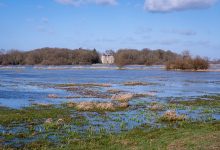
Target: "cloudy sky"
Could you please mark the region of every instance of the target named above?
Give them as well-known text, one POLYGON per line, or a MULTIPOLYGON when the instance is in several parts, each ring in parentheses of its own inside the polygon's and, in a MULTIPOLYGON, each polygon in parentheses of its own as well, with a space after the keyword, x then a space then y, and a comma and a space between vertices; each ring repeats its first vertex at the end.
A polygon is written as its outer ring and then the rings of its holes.
POLYGON ((220 58, 220 4, 219 0, 0 0, 0 48, 7 49, 13 48, 23 50, 27 50, 44 47, 87 48, 95 48, 101 51, 108 49, 112 49, 116 50, 120 48, 135 48, 140 49, 144 48, 159 49, 167 49, 179 52, 186 50, 190 50, 193 55, 200 54, 198 55, 207 56, 211 58, 220 58))

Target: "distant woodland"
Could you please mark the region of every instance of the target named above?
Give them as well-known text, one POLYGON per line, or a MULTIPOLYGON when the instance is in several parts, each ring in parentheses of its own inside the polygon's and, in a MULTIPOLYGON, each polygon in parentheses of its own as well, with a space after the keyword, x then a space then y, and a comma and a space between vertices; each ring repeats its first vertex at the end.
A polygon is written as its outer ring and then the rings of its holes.
MULTIPOLYGON (((95 49, 91 50, 85 49, 80 49, 82 48, 71 50, 72 49, 56 48, 40 48, 42 49, 37 49, 30 51, 22 51, 14 50, 6 51, 0 50, 0 65, 86 65, 100 63, 100 53, 95 49)), ((116 52, 112 51, 106 51, 114 55, 115 60, 115 64, 120 67, 127 65, 157 65, 161 64, 166 65, 167 69, 181 69, 183 70, 188 69, 192 69, 196 70, 201 69, 207 69, 209 65, 208 64, 208 59, 197 56, 197 57, 193 58, 187 51, 180 54, 175 53, 171 51, 167 51, 159 49, 160 50, 155 50, 145 49, 141 50, 131 49, 120 49, 116 52)))
POLYGON ((100 61, 98 52, 94 49, 95 50, 75 49, 75 50, 56 48, 41 48, 43 49, 38 49, 26 52, 22 52, 17 50, 11 50, 5 53, 0 55, 0 64, 3 65, 82 65, 99 63, 100 61))
POLYGON ((129 65, 133 65, 137 64, 138 65, 154 65, 165 64, 170 61, 179 56, 177 54, 170 51, 160 50, 156 50, 144 49, 140 51, 139 50, 131 49, 119 49, 115 54, 115 61, 116 65, 120 66, 129 65))

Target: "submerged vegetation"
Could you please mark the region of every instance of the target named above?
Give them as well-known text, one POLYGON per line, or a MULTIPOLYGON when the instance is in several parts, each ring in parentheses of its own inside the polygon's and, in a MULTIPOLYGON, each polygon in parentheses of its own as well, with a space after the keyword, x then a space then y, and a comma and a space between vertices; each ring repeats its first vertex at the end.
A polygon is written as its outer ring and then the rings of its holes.
POLYGON ((139 82, 140 81, 133 81, 131 82, 126 82, 122 84, 125 86, 141 86, 154 85, 155 83, 139 82))
POLYGON ((19 110, 15 109, 11 109, 2 107, 0 109, 0 124, 3 125, 14 124, 29 123, 44 122, 45 119, 50 118, 65 118, 68 120, 70 120, 70 109, 62 108, 55 107, 51 105, 36 105, 34 106, 19 110))
MULTIPOLYGON (((1 107, 0 112, 0 148, 7 149, 15 148, 16 149, 72 149, 74 146, 74 149, 170 149, 220 149, 220 124, 219 120, 210 119, 208 115, 213 113, 215 109, 218 109, 219 95, 214 95, 212 96, 203 96, 197 99, 200 101, 170 101, 171 106, 165 104, 153 102, 154 103, 143 103, 140 110, 140 114, 132 117, 129 120, 140 124, 134 128, 127 129, 128 124, 124 117, 130 117, 125 114, 123 117, 120 113, 113 113, 112 111, 122 112, 126 108, 133 110, 135 106, 128 107, 128 102, 113 101, 111 102, 70 102, 60 105, 36 105, 20 109, 12 109, 4 107, 1 107), (191 119, 189 115, 176 112, 180 109, 188 109, 189 112, 194 110, 194 105, 203 108, 207 108, 207 103, 209 103, 208 107, 213 109, 213 111, 207 111, 204 109, 203 114, 207 115, 207 118, 195 119, 191 119), (146 123, 141 123, 143 115, 148 120, 154 119, 158 125, 146 123), (116 115, 112 118, 108 115, 109 111, 116 115), (119 128, 116 133, 110 129, 119 128), (101 125, 103 120, 106 124, 101 125), (108 122, 114 123, 109 126, 108 122), (96 124, 98 120, 101 124, 96 124)), ((135 110, 139 109, 138 106, 135 110)))
POLYGON ((78 87, 76 86, 81 87, 111 87, 111 85, 110 84, 106 84, 100 83, 101 84, 95 83, 86 83, 82 84, 59 84, 55 86, 60 87, 78 87))
MULTIPOLYGON (((21 119, 14 121, 9 121, 1 124, 5 131, 1 132, 0 135, 1 139, 0 148, 7 149, 13 148, 32 149, 105 149, 177 149, 211 149, 220 147, 220 121, 202 122, 195 122, 184 120, 180 123, 177 122, 173 123, 174 120, 165 120, 169 123, 166 127, 157 128, 144 125, 133 129, 129 131, 123 132, 117 134, 113 133, 108 133, 103 127, 98 130, 91 126, 82 133, 72 130, 73 124, 80 126, 88 125, 88 122, 85 117, 77 115, 71 115, 71 119, 62 118, 65 117, 59 114, 66 114, 67 107, 64 111, 61 107, 59 113, 56 113, 58 108, 52 107, 48 108, 44 107, 40 108, 26 108, 22 110, 1 109, 0 116, 1 121, 4 114, 9 114, 10 120, 17 118, 13 116, 21 112, 26 111, 23 116, 25 120, 21 119), (27 128, 21 132, 12 132, 13 129, 21 125, 27 128), (34 114, 40 117, 31 118, 30 114, 34 114), (47 111, 49 115, 41 112, 47 111), (35 109, 41 109, 35 113, 35 109), (17 143, 12 141, 17 140, 17 143), (32 123, 34 119, 35 123, 32 123)), ((124 129, 124 122, 121 123, 121 128, 124 129)), ((172 115, 172 119, 176 114, 172 115)), ((178 121, 181 119, 178 119, 174 121, 178 121)))
POLYGON ((159 95, 162 93, 160 89, 164 90, 163 84, 158 84, 157 80, 162 78, 156 76, 156 80, 152 80, 149 76, 126 80, 105 79, 96 83, 97 78, 88 81, 78 80, 74 77, 70 80, 69 78, 55 82, 48 81, 44 84, 40 84, 45 93, 41 94, 40 100, 35 98, 30 102, 31 106, 19 109, 15 109, 3 107, 0 108, 0 149, 98 149, 179 149, 207 149, 220 148, 219 142, 220 124, 219 119, 220 109, 220 95, 209 95, 194 97, 188 96, 176 97, 180 95, 171 93, 172 97, 159 95), (50 87, 47 92, 45 87, 50 87), (159 85, 159 88, 154 87, 159 85))
POLYGON ((203 106, 207 107, 220 108, 220 96, 218 95, 210 96, 207 95, 203 96, 199 98, 197 98, 193 100, 189 100, 185 101, 187 100, 175 101, 170 101, 170 103, 181 104, 181 105, 190 106, 203 106))

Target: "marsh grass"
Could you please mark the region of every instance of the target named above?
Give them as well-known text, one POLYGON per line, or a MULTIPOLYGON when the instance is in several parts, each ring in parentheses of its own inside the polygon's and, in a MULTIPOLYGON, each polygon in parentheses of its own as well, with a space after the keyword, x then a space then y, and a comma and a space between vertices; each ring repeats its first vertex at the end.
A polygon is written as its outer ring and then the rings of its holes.
POLYGON ((130 93, 127 93, 123 94, 116 94, 111 97, 112 101, 113 100, 124 102, 131 100, 134 96, 135 95, 130 93))
POLYGON ((217 95, 213 96, 203 96, 200 98, 198 98, 194 100, 189 100, 185 101, 187 100, 179 101, 181 100, 175 101, 170 101, 171 104, 180 104, 186 106, 201 106, 206 107, 219 108, 220 106, 220 95, 217 95))
POLYGON ((138 81, 132 81, 130 82, 126 82, 122 84, 125 86, 141 86, 154 85, 155 83, 142 82, 138 81))
POLYGON ((77 103, 73 102, 69 102, 65 104, 63 104, 70 108, 74 108, 79 111, 86 111, 97 112, 114 111, 118 111, 123 110, 129 107, 129 106, 128 102, 115 103, 111 102, 79 102, 77 103))
POLYGON ((83 83, 81 84, 77 83, 73 83, 71 84, 57 84, 56 87, 111 87, 111 84, 99 83, 83 83))
POLYGON ((186 117, 185 115, 177 115, 177 113, 176 112, 172 110, 170 110, 166 111, 160 118, 160 121, 168 122, 183 121, 187 118, 186 117))
POLYGON ((150 110, 153 111, 160 111, 164 110, 164 106, 162 104, 156 103, 152 103, 150 107, 150 110))
POLYGON ((81 116, 79 117, 78 115, 72 116, 71 116, 73 109, 71 108, 60 106, 61 107, 51 106, 47 107, 37 106, 31 106, 33 107, 29 107, 17 110, 18 109, 13 109, 2 107, 0 110, 0 124, 4 126, 25 124, 32 125, 40 124, 44 124, 47 119, 50 118, 51 118, 51 123, 54 124, 60 125, 62 119, 62 124, 76 123, 80 120, 75 118, 77 118, 77 117, 81 119, 82 122, 85 118, 81 116))
MULTIPOLYGON (((82 84, 78 85, 74 84, 75 85, 71 84, 62 84, 64 85, 60 84, 62 85, 55 87, 57 88, 68 91, 69 92, 75 93, 76 94, 80 96, 70 96, 71 99, 71 97, 74 98, 101 98, 106 99, 111 98, 111 94, 109 92, 101 90, 107 86, 108 85, 90 84, 82 84)), ((69 97, 65 97, 63 98, 67 98, 69 97)))
POLYGON ((62 138, 62 142, 58 143, 53 143, 45 139, 40 139, 31 143, 27 143, 24 147, 24 149, 73 149, 73 148, 78 150, 83 149, 110 149, 120 150, 135 149, 147 149, 151 150, 158 149, 170 149, 168 150, 177 149, 209 149, 213 148, 220 149, 220 122, 207 123, 189 122, 185 122, 175 127, 166 127, 158 129, 157 128, 149 130, 149 126, 143 126, 140 128, 136 128, 130 131, 123 132, 119 134, 110 134, 103 132, 103 134, 97 134, 93 132, 93 128, 92 126, 88 132, 88 136, 80 136, 75 133, 66 136, 62 138))
POLYGON ((118 94, 122 92, 122 90, 116 89, 111 89, 107 90, 108 93, 113 94, 118 94))
POLYGON ((96 102, 79 102, 81 103, 76 103, 75 106, 76 109, 82 111, 93 111, 97 110, 102 111, 114 111, 115 109, 114 104, 110 102, 101 103, 100 101, 100 103, 96 102))
POLYGON ((144 98, 146 97, 153 96, 148 93, 144 94, 145 93, 141 93, 139 94, 134 94, 134 96, 132 97, 137 98, 144 98))
MULTIPOLYGON (((82 114, 86 113, 91 113, 94 115, 87 117, 101 116, 103 122, 110 120, 106 112, 99 109, 92 110, 95 112, 85 112, 77 111, 75 103, 71 104, 71 107, 68 107, 69 104, 45 106, 40 105, 36 105, 29 108, 24 108, 19 110, 2 107, 0 109, 0 126, 8 131, 0 132, 0 149, 14 149, 12 148, 24 149, 94 149, 147 149, 151 150, 156 149, 203 149, 220 148, 220 139, 219 135, 220 131, 220 122, 213 119, 212 115, 218 107, 219 96, 205 96, 197 99, 206 101, 195 105, 189 104, 183 104, 180 101, 163 105, 165 110, 171 108, 175 110, 178 110, 182 108, 187 109, 202 107, 203 113, 203 118, 196 120, 201 122, 196 122, 176 113, 166 113, 161 116, 160 110, 156 111, 151 110, 147 107, 144 109, 141 108, 139 112, 130 118, 131 122, 140 123, 141 126, 131 130, 128 128, 129 122, 124 118, 129 118, 129 114, 115 113, 113 118, 111 120, 116 123, 111 123, 109 129, 119 128, 120 133, 109 132, 104 124, 92 125, 89 119, 82 114), (160 124, 159 128, 146 125, 143 124, 143 119, 150 121, 159 121, 154 124, 160 124), (26 130, 28 131, 12 133, 10 131, 15 129, 18 125, 28 129, 26 130), (84 132, 75 131, 76 126, 81 128, 84 132), (45 123, 48 118, 52 119, 47 123, 45 123), (40 129, 36 130, 36 126, 40 126, 40 129), (16 139, 21 141, 16 143, 16 139), (211 102, 212 100, 216 101, 215 103, 211 102)), ((147 106, 152 106, 159 103, 148 103, 147 106)), ((115 101, 120 104, 127 105, 127 102, 121 102, 115 101)))

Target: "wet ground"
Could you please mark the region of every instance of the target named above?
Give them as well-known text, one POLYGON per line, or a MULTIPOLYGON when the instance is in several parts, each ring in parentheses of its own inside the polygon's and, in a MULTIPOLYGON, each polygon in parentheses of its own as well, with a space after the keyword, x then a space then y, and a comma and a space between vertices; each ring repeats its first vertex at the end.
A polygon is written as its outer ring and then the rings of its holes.
MULTIPOLYGON (((64 104, 68 102, 73 102, 75 103, 84 101, 101 102, 112 102, 112 96, 121 93, 130 93, 135 95, 132 99, 128 101, 129 107, 123 110, 98 112, 94 111, 83 111, 71 110, 71 116, 79 115, 84 117, 86 123, 78 125, 70 125, 71 131, 81 132, 88 131, 98 131, 119 132, 132 129, 142 125, 148 125, 154 127, 158 127, 167 125, 159 121, 162 115, 168 110, 174 110, 179 115, 185 115, 187 119, 194 120, 220 120, 220 109, 214 105, 187 105, 180 103, 183 101, 192 101, 196 99, 210 100, 210 95, 220 95, 220 72, 212 70, 218 70, 220 66, 218 65, 211 66, 210 72, 167 71, 161 66, 153 66, 149 67, 143 66, 129 66, 125 69, 121 70, 114 66, 93 65, 95 66, 40 66, 34 67, 30 66, 4 67, 0 67, 0 106, 9 108, 20 109, 38 104, 54 104, 59 107, 60 104, 64 104), (163 109, 151 110, 154 104, 162 105, 163 109), (138 83, 133 85, 129 83, 138 83)), ((6 133, 11 132, 16 133, 25 132, 22 124, 10 128, 0 125, 0 131, 6 133)), ((38 124, 34 130, 44 130, 44 126, 38 124)), ((219 105, 219 97, 215 97, 215 101, 216 99, 219 105)))
MULTIPOLYGON (((220 92, 220 72, 191 72, 169 71, 164 70, 161 66, 146 67, 144 66, 135 66, 127 67, 127 70, 119 70, 113 66, 101 66, 97 65, 95 66, 89 66, 73 67, 69 66, 23 67, 0 67, 0 105, 15 108, 19 108, 29 106, 34 102, 39 103, 52 103, 57 104, 72 100, 68 97, 81 96, 78 98, 71 99, 75 101, 86 101, 97 100, 97 98, 86 98, 70 91, 63 90, 58 88, 54 88, 54 85, 60 84, 93 83, 98 83, 109 84, 111 87, 96 87, 96 89, 100 91, 114 89, 135 93, 145 94, 150 92, 155 93, 156 97, 163 99, 167 97, 186 97, 206 95, 211 94, 215 94, 220 92), (123 83, 132 81, 137 81, 150 83, 154 83, 147 86, 124 86, 123 83), (48 94, 55 94, 60 96, 61 98, 54 99, 48 98, 48 94)), ((212 68, 218 69, 219 66, 214 65, 212 68)), ((101 98, 100 101, 105 101, 109 99, 101 98)))

